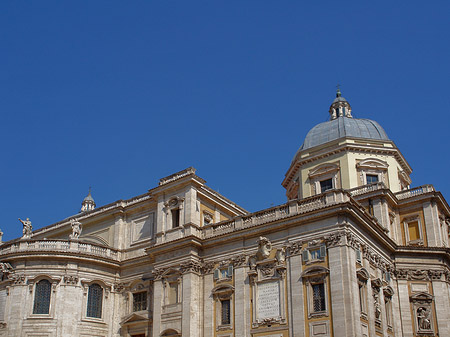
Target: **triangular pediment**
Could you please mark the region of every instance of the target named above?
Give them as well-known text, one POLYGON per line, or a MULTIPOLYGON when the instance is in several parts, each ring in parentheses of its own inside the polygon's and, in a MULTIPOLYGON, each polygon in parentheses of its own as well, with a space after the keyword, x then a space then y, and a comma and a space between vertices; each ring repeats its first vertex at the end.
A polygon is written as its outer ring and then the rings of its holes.
POLYGON ((141 315, 134 313, 131 314, 125 317, 125 319, 121 321, 120 325, 125 325, 135 323, 137 322, 148 321, 148 317, 143 316, 145 315, 141 315))

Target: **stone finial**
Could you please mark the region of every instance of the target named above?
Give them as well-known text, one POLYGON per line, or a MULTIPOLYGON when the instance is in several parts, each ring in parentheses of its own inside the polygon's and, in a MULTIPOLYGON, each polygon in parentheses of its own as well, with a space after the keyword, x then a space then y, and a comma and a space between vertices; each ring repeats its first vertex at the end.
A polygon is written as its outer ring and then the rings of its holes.
POLYGON ((4 233, 3 232, 0 228, 0 245, 3 241, 2 238, 4 233))
POLYGON ((22 239, 30 239, 32 234, 32 226, 31 222, 29 218, 26 218, 26 220, 23 220, 19 218, 19 220, 23 225, 23 234, 22 239))

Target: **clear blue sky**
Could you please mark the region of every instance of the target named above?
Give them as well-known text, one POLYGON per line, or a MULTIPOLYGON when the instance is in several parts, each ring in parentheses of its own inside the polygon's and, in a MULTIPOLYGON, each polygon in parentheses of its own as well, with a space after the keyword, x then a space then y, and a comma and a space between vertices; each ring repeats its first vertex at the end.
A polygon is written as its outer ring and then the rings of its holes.
POLYGON ((251 212, 285 202, 284 191, 280 184, 293 156, 311 127, 328 119, 328 108, 334 96, 336 83, 341 83, 342 93, 350 102, 355 117, 374 119, 382 125, 413 167, 413 186, 431 183, 450 199, 449 160, 450 93, 450 4, 449 0, 396 2, 390 1, 117 1, 1 1, 0 6, 0 134, 2 159, 0 169, 1 212, 0 225, 6 240, 21 236, 22 224, 16 219, 30 217, 34 228, 43 227, 78 212, 90 185, 98 206, 144 193, 157 185, 158 179, 190 166, 213 188, 251 212))

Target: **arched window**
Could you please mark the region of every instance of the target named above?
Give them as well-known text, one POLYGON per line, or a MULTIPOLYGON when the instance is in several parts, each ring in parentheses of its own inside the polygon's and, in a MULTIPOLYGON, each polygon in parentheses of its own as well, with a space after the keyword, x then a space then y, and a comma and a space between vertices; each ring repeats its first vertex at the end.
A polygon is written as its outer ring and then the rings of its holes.
POLYGON ((52 288, 51 284, 48 280, 44 279, 36 283, 35 288, 35 293, 33 310, 33 314, 49 314, 50 303, 51 295, 51 288, 52 288))
POLYGON ((99 284, 95 283, 90 285, 88 291, 87 312, 86 316, 89 317, 97 318, 101 318, 102 316, 102 307, 103 293, 103 289, 99 284))

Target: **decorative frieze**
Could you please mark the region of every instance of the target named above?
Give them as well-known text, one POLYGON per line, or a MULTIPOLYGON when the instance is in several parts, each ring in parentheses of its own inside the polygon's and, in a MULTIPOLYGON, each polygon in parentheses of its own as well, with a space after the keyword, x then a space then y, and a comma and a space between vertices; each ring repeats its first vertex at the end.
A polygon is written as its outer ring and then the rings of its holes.
POLYGON ((449 272, 444 270, 439 270, 431 269, 427 270, 423 269, 419 270, 411 269, 394 269, 394 274, 397 279, 414 281, 419 280, 427 281, 436 280, 443 280, 444 275, 446 281, 449 281, 449 272))

